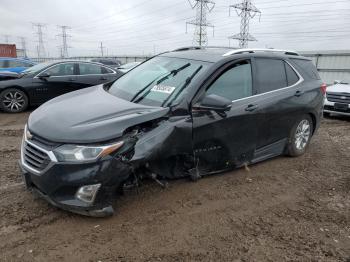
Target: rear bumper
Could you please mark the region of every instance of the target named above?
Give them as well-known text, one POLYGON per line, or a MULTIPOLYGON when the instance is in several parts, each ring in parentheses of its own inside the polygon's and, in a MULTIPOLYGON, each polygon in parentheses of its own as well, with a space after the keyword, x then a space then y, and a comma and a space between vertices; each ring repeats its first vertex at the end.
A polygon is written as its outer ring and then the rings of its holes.
POLYGON ((28 189, 30 189, 36 194, 54 206, 72 212, 87 216, 102 217, 113 215, 112 199, 115 199, 115 194, 117 190, 129 176, 131 172, 129 166, 110 156, 105 160, 101 160, 93 163, 77 164, 54 164, 48 170, 41 174, 35 174, 26 168, 21 162, 19 163, 21 170, 22 176, 28 189), (87 203, 77 198, 76 193, 80 187, 97 183, 101 184, 93 203, 87 203))

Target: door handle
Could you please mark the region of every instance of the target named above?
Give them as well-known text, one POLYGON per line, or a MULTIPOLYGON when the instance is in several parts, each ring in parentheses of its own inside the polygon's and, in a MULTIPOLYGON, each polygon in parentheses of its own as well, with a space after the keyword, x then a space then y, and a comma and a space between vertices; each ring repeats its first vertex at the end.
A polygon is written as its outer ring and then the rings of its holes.
POLYGON ((254 104, 249 104, 245 109, 245 111, 247 111, 251 112, 257 109, 258 107, 258 105, 254 104))
POLYGON ((67 79, 72 82, 75 81, 75 80, 76 79, 72 78, 67 79))
POLYGON ((101 77, 100 80, 109 80, 105 77, 101 77))
POLYGON ((299 97, 304 94, 304 91, 301 91, 299 90, 295 92, 294 96, 299 97))

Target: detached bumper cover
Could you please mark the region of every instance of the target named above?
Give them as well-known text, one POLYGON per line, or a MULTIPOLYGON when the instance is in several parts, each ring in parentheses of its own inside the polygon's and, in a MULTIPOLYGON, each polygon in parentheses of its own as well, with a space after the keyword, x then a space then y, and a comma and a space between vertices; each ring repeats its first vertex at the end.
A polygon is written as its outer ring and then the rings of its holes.
POLYGON ((53 205, 62 209, 83 215, 101 217, 113 215, 112 201, 116 191, 128 177, 131 172, 130 167, 126 164, 112 157, 109 157, 105 160, 101 160, 92 163, 76 164, 72 164, 56 163, 44 173, 40 174, 34 174, 28 170, 21 163, 19 163, 26 186, 41 197, 53 205), (96 196, 94 203, 89 204, 76 198, 75 195, 80 186, 101 183, 101 187, 96 196))

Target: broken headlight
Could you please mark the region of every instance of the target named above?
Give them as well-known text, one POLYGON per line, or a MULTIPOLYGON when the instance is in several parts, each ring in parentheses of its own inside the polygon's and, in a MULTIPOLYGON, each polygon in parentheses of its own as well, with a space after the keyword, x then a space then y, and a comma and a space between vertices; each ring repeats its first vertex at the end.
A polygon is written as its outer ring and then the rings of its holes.
POLYGON ((102 157, 110 154, 119 149, 123 145, 123 141, 119 141, 121 142, 103 146, 91 146, 73 145, 69 144, 63 145, 54 150, 54 154, 59 162, 82 162, 95 160, 102 157))

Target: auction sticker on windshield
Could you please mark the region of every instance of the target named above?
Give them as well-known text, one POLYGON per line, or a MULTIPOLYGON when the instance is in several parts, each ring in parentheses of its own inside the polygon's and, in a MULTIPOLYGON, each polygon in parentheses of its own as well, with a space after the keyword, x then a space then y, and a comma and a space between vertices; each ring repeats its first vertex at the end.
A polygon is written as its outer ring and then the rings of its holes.
POLYGON ((151 90, 151 91, 156 92, 158 92, 170 94, 175 90, 175 87, 171 86, 161 85, 155 85, 151 90))

